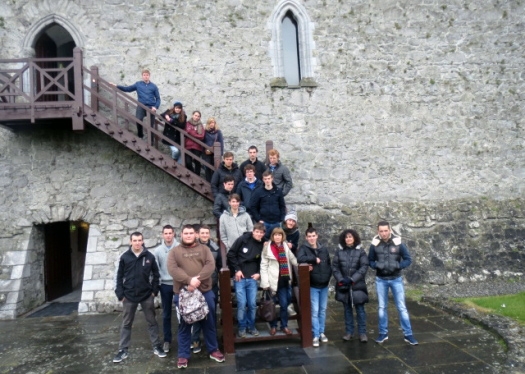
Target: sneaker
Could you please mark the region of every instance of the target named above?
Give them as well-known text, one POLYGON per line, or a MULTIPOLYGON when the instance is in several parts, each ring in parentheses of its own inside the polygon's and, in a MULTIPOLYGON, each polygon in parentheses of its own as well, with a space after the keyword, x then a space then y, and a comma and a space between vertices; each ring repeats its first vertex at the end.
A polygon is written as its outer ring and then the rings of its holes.
POLYGON ((409 336, 404 336, 404 341, 410 344, 411 345, 418 345, 418 341, 412 336, 414 335, 407 335, 409 336))
POLYGON ((238 337, 241 338, 245 338, 246 336, 246 330, 244 329, 239 329, 238 333, 238 337))
POLYGON ((328 339, 324 333, 321 333, 320 336, 320 341, 324 343, 327 343, 328 341, 328 339))
POLYGON ((368 339, 366 334, 359 334, 359 338, 360 342, 365 343, 367 343, 368 339))
POLYGON ((387 339, 388 341, 388 335, 386 334, 379 334, 378 338, 376 339, 376 343, 379 343, 380 344, 386 341, 387 339))
POLYGON ((259 331, 255 328, 248 330, 248 332, 250 335, 257 336, 259 335, 259 331))
POLYGON ((167 353, 170 351, 170 343, 168 342, 164 342, 163 347, 163 351, 167 353))
POLYGON ((289 316, 293 316, 297 315, 297 313, 294 308, 293 304, 289 304, 287 308, 287 311, 289 316))
POLYGON ((178 358, 177 365, 177 366, 179 369, 183 368, 187 368, 188 363, 188 359, 184 358, 178 358))
POLYGON ((118 352, 113 359, 114 364, 115 363, 118 363, 122 361, 128 357, 128 351, 126 350, 119 350, 118 352))
POLYGON ((161 358, 165 358, 167 355, 164 351, 162 347, 159 345, 153 349, 153 353, 159 357, 161 358))
POLYGON ((224 362, 225 361, 225 357, 224 356, 221 352, 220 350, 217 350, 213 352, 209 355, 210 359, 214 360, 220 363, 224 362))
POLYGON ((192 345, 192 351, 195 355, 196 354, 201 352, 201 346, 200 342, 194 342, 192 345))
POLYGON ((353 338, 352 334, 348 333, 346 334, 342 337, 343 340, 348 341, 352 339, 353 338))
POLYGON ((319 347, 319 338, 317 337, 316 336, 313 340, 313 347, 319 347))

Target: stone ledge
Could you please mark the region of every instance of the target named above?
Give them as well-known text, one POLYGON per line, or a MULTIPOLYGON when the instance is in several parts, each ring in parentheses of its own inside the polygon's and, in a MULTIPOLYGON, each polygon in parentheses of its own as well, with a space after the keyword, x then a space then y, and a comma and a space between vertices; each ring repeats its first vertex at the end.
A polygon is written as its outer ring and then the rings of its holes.
POLYGON ((525 328, 510 318, 488 314, 490 315, 483 314, 472 308, 468 308, 460 303, 438 297, 424 296, 420 300, 451 314, 468 320, 498 335, 506 344, 508 348, 507 355, 507 360, 504 365, 503 373, 525 373, 525 328))

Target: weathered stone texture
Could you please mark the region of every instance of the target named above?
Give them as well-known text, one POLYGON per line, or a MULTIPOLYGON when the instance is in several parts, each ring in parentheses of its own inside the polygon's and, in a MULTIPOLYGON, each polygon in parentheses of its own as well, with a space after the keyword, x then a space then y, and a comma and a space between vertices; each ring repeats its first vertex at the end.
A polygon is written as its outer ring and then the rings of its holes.
MULTIPOLYGON (((162 96, 162 111, 176 99, 184 103, 188 112, 200 108, 204 118, 214 115, 225 135, 227 148, 243 160, 251 143, 263 148, 264 141, 271 138, 293 174, 295 186, 286 201, 299 209, 301 223, 314 222, 331 244, 338 231, 349 226, 356 227, 368 241, 374 233, 371 226, 380 218, 390 219, 406 238, 416 261, 406 275, 409 282, 447 283, 472 281, 485 277, 511 275, 522 272, 524 223, 523 180, 525 176, 524 127, 524 7, 517 1, 488 2, 483 0, 446 2, 405 0, 358 1, 300 0, 312 22, 315 87, 295 89, 272 88, 273 75, 270 18, 279 1, 192 1, 140 0, 69 1, 59 6, 52 0, 25 0, 0 4, 4 27, 0 29, 1 58, 30 57, 40 21, 51 15, 70 32, 84 52, 85 66, 97 65, 103 78, 128 85, 140 78, 140 68, 149 67, 162 96)), ((169 222, 178 227, 187 222, 214 223, 209 203, 132 153, 92 129, 83 134, 53 131, 11 133, 0 129, 0 164, 1 280, 9 280, 13 263, 6 264, 7 252, 31 251, 30 270, 23 284, 40 294, 17 302, 19 312, 43 301, 42 250, 31 246, 30 237, 41 235, 35 225, 64 220, 84 220, 90 223, 89 258, 99 262, 105 255, 106 264, 92 265, 89 280, 112 281, 115 261, 127 244, 127 234, 137 229, 145 232, 147 246, 155 245, 162 225, 169 222)), ((99 307, 91 301, 82 304, 82 310, 96 312, 115 300, 104 292, 99 307)))

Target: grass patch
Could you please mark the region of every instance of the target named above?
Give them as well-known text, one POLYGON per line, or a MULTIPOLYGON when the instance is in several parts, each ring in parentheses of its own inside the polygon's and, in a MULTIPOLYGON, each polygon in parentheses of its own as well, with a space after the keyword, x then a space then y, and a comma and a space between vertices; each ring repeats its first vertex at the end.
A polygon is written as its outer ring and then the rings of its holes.
POLYGON ((517 294, 486 297, 474 298, 458 298, 453 300, 461 302, 481 312, 489 314, 495 314, 512 318, 520 323, 520 324, 525 325, 525 291, 517 294))

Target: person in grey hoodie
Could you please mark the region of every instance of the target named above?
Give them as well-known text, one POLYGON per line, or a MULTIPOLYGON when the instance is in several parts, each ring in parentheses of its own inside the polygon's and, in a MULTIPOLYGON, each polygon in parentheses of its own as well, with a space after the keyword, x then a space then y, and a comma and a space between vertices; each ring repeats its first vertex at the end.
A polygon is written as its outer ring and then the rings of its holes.
POLYGON ((174 294, 173 287, 173 280, 167 269, 167 258, 169 251, 180 244, 175 238, 176 234, 174 228, 170 225, 165 225, 162 230, 162 234, 163 240, 161 244, 155 248, 154 252, 155 258, 159 268, 160 278, 160 290, 163 313, 163 334, 164 340, 163 349, 165 352, 169 352, 172 339, 171 322, 172 307, 174 294))
POLYGON ((219 220, 220 232, 220 237, 225 246, 227 251, 228 251, 238 237, 239 237, 244 233, 253 230, 253 226, 252 219, 243 206, 240 206, 241 199, 238 194, 231 194, 228 199, 228 201, 230 208, 224 211, 219 220))

